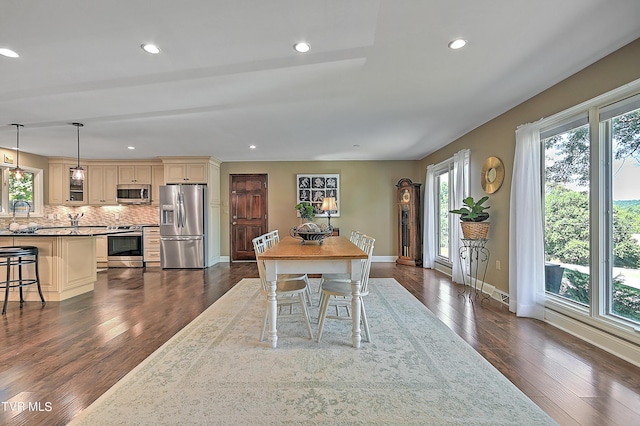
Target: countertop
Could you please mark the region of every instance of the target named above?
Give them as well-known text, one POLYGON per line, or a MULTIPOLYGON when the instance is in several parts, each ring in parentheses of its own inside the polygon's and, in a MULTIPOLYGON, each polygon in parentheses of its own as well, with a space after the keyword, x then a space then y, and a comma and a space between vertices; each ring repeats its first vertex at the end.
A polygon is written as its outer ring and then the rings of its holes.
POLYGON ((106 229, 106 226, 79 226, 77 227, 48 227, 38 228, 33 232, 15 232, 5 229, 0 232, 0 236, 27 237, 52 236, 95 236, 117 234, 132 232, 127 229, 106 229))

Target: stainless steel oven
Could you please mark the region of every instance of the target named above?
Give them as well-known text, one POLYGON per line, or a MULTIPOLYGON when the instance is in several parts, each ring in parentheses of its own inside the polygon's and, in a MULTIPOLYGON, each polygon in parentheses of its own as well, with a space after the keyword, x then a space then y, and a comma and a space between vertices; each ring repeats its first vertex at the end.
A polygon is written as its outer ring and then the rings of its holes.
POLYGON ((143 247, 142 228, 138 226, 119 226, 115 227, 108 227, 108 229, 127 230, 131 232, 127 232, 107 235, 108 251, 108 267, 143 267, 143 247))

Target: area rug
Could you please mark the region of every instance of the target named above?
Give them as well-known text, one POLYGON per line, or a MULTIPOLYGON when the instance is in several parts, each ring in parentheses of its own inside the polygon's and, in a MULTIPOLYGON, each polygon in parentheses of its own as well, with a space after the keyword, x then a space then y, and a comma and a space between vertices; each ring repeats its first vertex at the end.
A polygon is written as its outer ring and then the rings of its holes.
MULTIPOLYGON (((80 414, 71 424, 75 425, 160 424, 219 425, 383 425, 554 425, 553 420, 466 343, 448 328, 394 279, 371 279, 371 293, 365 300, 371 333, 371 342, 364 342, 359 350, 351 347, 351 321, 327 320, 320 344, 308 339, 303 319, 293 317, 278 321, 278 348, 272 349, 267 341, 259 342, 265 306, 258 279, 244 279, 80 414)), ((312 316, 317 323, 317 293, 314 289, 315 300, 312 316)))

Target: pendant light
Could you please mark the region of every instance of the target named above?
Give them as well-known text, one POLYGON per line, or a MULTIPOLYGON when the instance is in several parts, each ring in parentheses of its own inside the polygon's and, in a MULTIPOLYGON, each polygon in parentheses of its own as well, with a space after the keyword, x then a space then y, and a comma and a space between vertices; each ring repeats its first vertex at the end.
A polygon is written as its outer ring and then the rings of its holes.
POLYGON ((72 171, 72 179, 82 181, 85 179, 85 171, 80 165, 80 142, 79 131, 80 127, 84 127, 82 123, 75 122, 70 124, 77 127, 77 166, 71 169, 72 171))
POLYGON ((22 180, 23 176, 24 176, 24 172, 19 166, 19 154, 20 150, 19 145, 19 128, 24 126, 21 124, 14 123, 12 125, 16 126, 17 139, 16 146, 16 167, 12 169, 11 170, 11 174, 12 173, 15 180, 22 180))

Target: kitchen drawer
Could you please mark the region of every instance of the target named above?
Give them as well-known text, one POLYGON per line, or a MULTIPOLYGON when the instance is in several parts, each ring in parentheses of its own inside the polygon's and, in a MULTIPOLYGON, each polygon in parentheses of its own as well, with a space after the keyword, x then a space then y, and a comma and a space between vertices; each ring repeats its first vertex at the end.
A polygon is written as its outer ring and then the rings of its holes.
POLYGON ((158 236, 151 236, 145 235, 144 238, 144 247, 146 248, 151 247, 158 248, 159 250, 160 244, 160 237, 158 236))
POLYGON ((143 259, 146 267, 153 266, 160 266, 160 262, 161 258, 160 253, 160 230, 158 226, 143 227, 143 259))
POLYGON ((143 228, 143 234, 145 237, 148 236, 159 236, 160 234, 160 230, 158 226, 148 226, 143 228))
POLYGON ((158 250, 144 250, 144 261, 147 262, 159 262, 160 260, 160 251, 158 250))

